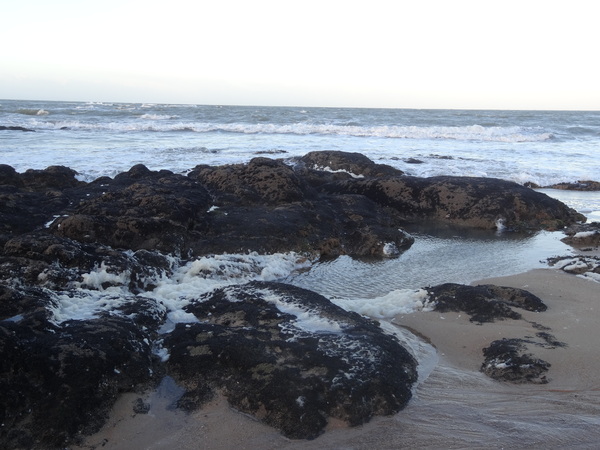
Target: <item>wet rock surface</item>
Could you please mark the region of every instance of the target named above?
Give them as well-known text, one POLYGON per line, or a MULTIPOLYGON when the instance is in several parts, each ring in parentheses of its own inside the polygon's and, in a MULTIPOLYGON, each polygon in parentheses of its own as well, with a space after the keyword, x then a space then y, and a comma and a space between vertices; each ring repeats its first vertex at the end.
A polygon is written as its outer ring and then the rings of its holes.
POLYGON ((250 414, 279 429, 289 438, 313 438, 321 434, 331 416, 353 426, 367 422, 374 415, 390 415, 402 409, 411 397, 411 386, 416 380, 416 361, 393 337, 382 332, 377 324, 356 314, 345 311, 314 292, 278 283, 253 282, 249 284, 221 289, 186 307, 201 323, 181 324, 165 339, 165 345, 172 350, 167 366, 168 373, 188 390, 180 402, 197 408, 209 397, 208 393, 216 390, 224 394, 236 409, 250 414))
POLYGON ((591 180, 581 180, 575 183, 557 183, 546 187, 548 188, 565 190, 588 191, 600 191, 600 182, 591 180))
POLYGON ((491 285, 484 285, 472 286, 450 283, 440 285, 427 288, 429 299, 435 311, 442 312, 450 311, 467 313, 470 317, 470 321, 478 323, 491 322, 506 319, 522 319, 521 315, 513 309, 514 307, 530 311, 541 312, 548 308, 541 299, 527 291, 516 288, 491 285))
POLYGON ((567 236, 561 240, 569 245, 580 249, 589 248, 598 248, 600 245, 600 222, 593 222, 591 223, 580 223, 569 226, 564 232, 567 236))
POLYGON ((154 250, 191 257, 203 254, 246 251, 272 252, 281 251, 305 251, 332 256, 347 254, 358 256, 381 255, 384 244, 391 242, 399 249, 407 249, 413 240, 399 228, 405 223, 436 222, 486 229, 531 229, 554 228, 584 220, 582 216, 549 197, 513 183, 491 179, 446 177, 424 178, 407 177, 394 168, 374 163, 363 155, 338 152, 313 152, 287 166, 283 161, 259 157, 247 163, 216 167, 198 166, 185 176, 166 171, 151 171, 141 164, 111 179, 104 176, 88 184, 77 180, 75 172, 65 167, 51 167, 19 174, 8 166, 0 166, 0 209, 3 239, 26 232, 47 228, 48 233, 86 243, 97 243, 117 248, 154 250))
POLYGON ((570 274, 590 279, 595 281, 600 282, 600 257, 593 255, 583 255, 570 256, 559 256, 551 258, 547 261, 549 265, 570 274))
POLYGON ((404 176, 391 178, 362 180, 358 179, 340 181, 326 185, 324 189, 330 192, 350 192, 364 196, 381 205, 394 209, 406 223, 416 223, 427 221, 484 229, 533 230, 546 229, 555 230, 576 222, 586 220, 584 216, 567 207, 559 201, 512 182, 488 178, 446 177, 421 178, 404 176))
MULTIPOLYGON (((449 283, 427 288, 430 304, 435 312, 464 312, 470 316, 470 321, 481 326, 499 320, 526 320, 515 308, 535 312, 543 312, 548 309, 541 299, 525 290, 511 287, 488 285, 471 286, 449 283)), ((548 362, 535 356, 536 348, 555 349, 567 345, 557 340, 551 333, 551 329, 534 321, 525 321, 532 334, 522 337, 512 337, 495 340, 482 349, 484 359, 480 368, 481 372, 498 381, 520 384, 525 383, 545 384, 549 382, 548 373, 551 366, 548 362)))
POLYGON ((59 448, 99 429, 107 419, 110 409, 120 393, 148 388, 153 382, 153 357, 147 334, 132 320, 120 317, 108 316, 86 321, 70 321, 57 326, 39 314, 0 322, 0 350, 2 357, 0 377, 0 418, 2 425, 0 432, 0 442, 3 448, 59 448))
MULTIPOLYGON (((416 378, 415 361, 394 338, 383 334, 376 323, 335 307, 318 294, 279 284, 254 284, 225 288, 195 299, 186 308, 186 323, 174 324, 172 298, 161 297, 154 292, 165 279, 177 280, 175 271, 205 255, 293 252, 312 258, 345 255, 380 257, 408 250, 414 239, 401 229, 404 222, 437 221, 492 229, 502 217, 508 228, 530 227, 536 229, 580 220, 577 214, 545 196, 524 194, 520 187, 495 180, 413 179, 390 167, 373 163, 362 155, 322 151, 286 163, 261 157, 244 164, 217 167, 199 166, 184 175, 137 166, 113 178, 103 177, 89 183, 80 181, 73 170, 58 166, 18 173, 10 166, 0 165, 0 424, 0 448, 61 448, 100 428, 119 393, 142 391, 156 385, 169 373, 186 391, 178 406, 192 411, 217 391, 226 392, 231 405, 276 427, 292 438, 315 438, 332 417, 355 426, 375 415, 392 414, 405 406, 416 378)), ((510 308, 528 303, 517 295, 498 310, 508 318, 510 308)), ((471 308, 475 322, 487 320, 489 312, 463 304, 461 308, 471 308)), ((195 275, 200 277, 205 269, 199 264, 195 275)))
POLYGON ((493 341, 490 346, 483 349, 485 359, 481 367, 481 371, 488 376, 496 380, 517 383, 534 383, 545 384, 549 382, 546 376, 550 366, 548 362, 538 358, 527 352, 529 341, 522 339, 515 338, 509 339, 504 339, 493 341))

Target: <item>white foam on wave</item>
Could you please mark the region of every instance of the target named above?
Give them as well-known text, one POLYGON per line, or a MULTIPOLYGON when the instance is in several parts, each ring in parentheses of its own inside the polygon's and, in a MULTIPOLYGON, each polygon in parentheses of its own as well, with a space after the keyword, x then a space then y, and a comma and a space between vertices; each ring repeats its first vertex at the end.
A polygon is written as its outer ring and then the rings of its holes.
POLYGON ((109 268, 103 261, 101 265, 94 270, 82 275, 83 280, 79 285, 81 288, 94 289, 102 291, 106 290, 107 286, 113 287, 118 286, 126 286, 130 278, 130 271, 125 271, 117 274, 109 272, 109 268))
MULTIPOLYGON (((144 120, 135 122, 130 120, 114 122, 89 122, 73 120, 65 120, 30 122, 30 126, 41 128, 63 128, 119 132, 144 131, 166 132, 189 131, 201 133, 222 132, 245 134, 319 135, 408 139, 476 141, 505 142, 513 143, 546 141, 553 139, 553 134, 539 129, 515 126, 503 127, 494 126, 486 127, 478 125, 462 126, 371 126, 301 123, 282 124, 272 123, 218 123, 183 121, 171 121, 179 115, 147 113, 137 117, 144 120)), ((32 115, 48 114, 42 113, 32 112, 32 115)))
POLYGON ((147 113, 140 116, 140 119, 149 120, 166 120, 178 118, 181 116, 175 115, 154 114, 147 113))
MULTIPOLYGON (((193 322, 197 319, 183 310, 190 302, 215 289, 234 284, 241 284, 254 280, 271 281, 285 277, 294 271, 309 267, 313 263, 308 259, 294 252, 263 255, 255 253, 243 254, 226 254, 203 257, 179 266, 174 262, 173 274, 169 276, 162 274, 151 280, 157 287, 152 291, 139 294, 139 296, 155 300, 167 312, 168 326, 172 328, 177 323, 193 322)), ((73 289, 67 292, 52 292, 54 305, 51 309, 53 314, 55 323, 59 324, 67 320, 83 320, 93 318, 104 312, 115 313, 121 305, 136 299, 136 295, 132 294, 128 288, 131 275, 129 271, 115 271, 105 262, 93 270, 82 275, 81 281, 74 284, 73 289)))
POLYGON ((281 312, 295 316, 297 320, 293 321, 293 326, 303 331, 314 333, 340 333, 346 325, 322 316, 317 312, 293 301, 270 290, 263 289, 258 293, 262 294, 264 300, 275 305, 281 312))
POLYGON ((585 272, 585 273, 578 275, 577 276, 584 279, 590 280, 595 282, 600 283, 600 274, 593 272, 585 272))
POLYGON ((426 290, 422 289, 400 289, 392 291, 385 295, 374 298, 331 298, 330 300, 337 305, 347 310, 378 319, 390 319, 399 314, 407 314, 419 311, 430 311, 432 307, 428 302, 428 295, 426 290))
MULTIPOLYGON (((566 258, 553 264, 554 268, 573 274, 580 278, 600 283, 600 273, 597 273, 598 268, 600 267, 600 263, 597 259, 580 255, 570 258, 566 258)), ((587 232, 582 232, 581 234, 587 235, 587 232)))
POLYGON ((22 115, 35 116, 42 116, 49 115, 49 111, 42 109, 34 109, 22 108, 17 110, 17 113, 22 115))
POLYGON ((95 291, 82 289, 66 292, 53 292, 52 297, 54 304, 50 309, 53 316, 52 321, 57 325, 69 320, 89 320, 97 317, 102 313, 113 313, 121 307, 130 296, 124 296, 124 292, 118 289, 108 289, 104 291, 95 291))
POLYGON ((386 333, 394 335, 399 341, 403 347, 409 351, 418 362, 417 370, 418 372, 418 381, 413 387, 413 394, 417 393, 417 387, 425 381, 433 371, 438 364, 439 358, 436 348, 432 344, 417 336, 406 328, 400 327, 394 324, 393 318, 390 322, 384 321, 380 322, 380 326, 386 333))

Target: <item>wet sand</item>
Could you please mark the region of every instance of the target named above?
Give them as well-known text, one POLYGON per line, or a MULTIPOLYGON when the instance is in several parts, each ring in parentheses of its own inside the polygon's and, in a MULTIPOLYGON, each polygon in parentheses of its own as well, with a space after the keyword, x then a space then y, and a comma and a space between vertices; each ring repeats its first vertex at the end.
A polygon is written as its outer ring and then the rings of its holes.
POLYGON ((351 429, 333 423, 325 434, 312 441, 295 441, 284 438, 275 430, 229 408, 225 399, 219 398, 192 415, 171 409, 175 394, 164 388, 145 399, 152 406, 148 414, 133 414, 132 403, 140 396, 128 394, 117 403, 107 425, 97 434, 88 438, 82 448, 127 449, 338 449, 446 448, 597 448, 600 437, 600 360, 598 356, 600 340, 600 284, 552 269, 541 269, 513 276, 483 280, 474 284, 493 284, 523 288, 539 296, 549 307, 544 313, 521 311, 524 320, 508 320, 480 325, 469 322, 467 315, 455 313, 422 312, 394 317, 394 324, 413 330, 425 337, 437 348, 439 360, 429 377, 421 382, 407 408, 392 417, 374 418, 370 423, 351 429), (548 349, 537 347, 530 349, 535 356, 549 362, 548 383, 515 385, 492 380, 479 372, 483 359, 482 348, 499 338, 524 338, 534 336, 539 329, 533 327, 532 322, 548 327, 547 332, 567 346, 548 349))

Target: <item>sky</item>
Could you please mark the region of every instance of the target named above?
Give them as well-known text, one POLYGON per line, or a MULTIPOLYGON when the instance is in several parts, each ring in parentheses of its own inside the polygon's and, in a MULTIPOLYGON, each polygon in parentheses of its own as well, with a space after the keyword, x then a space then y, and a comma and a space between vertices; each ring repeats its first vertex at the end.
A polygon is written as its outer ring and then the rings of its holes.
POLYGON ((597 60, 600 31, 594 0, 500 0, 314 0, 161 0, 0 0, 0 98, 11 99, 294 106, 321 106, 480 109, 555 109, 600 110, 600 65, 597 60))

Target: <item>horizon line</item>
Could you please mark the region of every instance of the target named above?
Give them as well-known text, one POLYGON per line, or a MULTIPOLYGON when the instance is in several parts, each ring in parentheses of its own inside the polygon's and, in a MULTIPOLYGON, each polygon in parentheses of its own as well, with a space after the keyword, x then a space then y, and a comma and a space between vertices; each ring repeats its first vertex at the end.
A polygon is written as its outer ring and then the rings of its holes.
POLYGON ((63 100, 23 98, 0 98, 0 101, 6 101, 53 102, 95 104, 138 104, 161 105, 196 106, 230 107, 291 108, 311 108, 334 109, 386 109, 407 110, 458 111, 519 111, 542 112, 600 112, 600 109, 553 108, 542 109, 538 108, 510 108, 488 107, 413 107, 407 106, 403 107, 389 106, 324 106, 293 104, 272 104, 216 103, 211 103, 148 101, 126 101, 120 100, 116 101, 104 100, 63 100))

